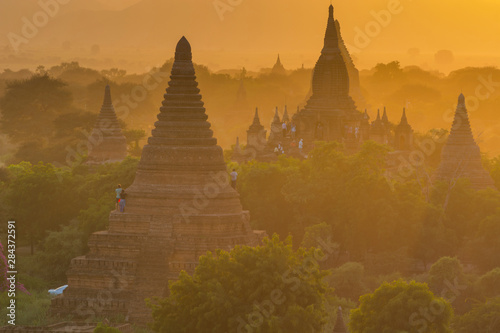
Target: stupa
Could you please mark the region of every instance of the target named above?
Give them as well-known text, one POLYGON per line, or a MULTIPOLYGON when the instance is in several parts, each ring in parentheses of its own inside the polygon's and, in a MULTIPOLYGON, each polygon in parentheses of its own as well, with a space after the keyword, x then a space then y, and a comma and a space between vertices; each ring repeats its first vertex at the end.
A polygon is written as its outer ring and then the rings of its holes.
POLYGON ((460 94, 457 107, 449 137, 442 151, 441 162, 434 176, 434 180, 440 180, 450 182, 459 178, 468 178, 473 188, 477 189, 494 188, 494 183, 490 175, 483 167, 481 159, 480 150, 473 137, 465 102, 465 96, 460 94))
POLYGON ((345 325, 342 312, 342 308, 339 306, 337 313, 337 318, 333 331, 333 333, 347 333, 346 325, 345 325))
POLYGON ((217 249, 229 250, 238 244, 254 246, 259 243, 264 233, 251 230, 248 211, 243 211, 238 194, 229 184, 222 150, 213 135, 199 90, 192 61, 191 46, 183 36, 177 44, 171 78, 154 128, 143 151, 134 182, 126 191, 128 195, 125 213, 110 212, 108 230, 93 233, 88 242, 89 254, 73 259, 67 275, 69 286, 62 295, 52 300, 52 313, 86 318, 90 315, 101 316, 122 315, 131 322, 144 323, 150 320, 151 314, 144 300, 156 296, 162 297, 168 295, 168 281, 177 279, 180 271, 193 272, 200 256, 217 249))
POLYGON ((88 143, 89 150, 88 155, 87 164, 97 164, 117 162, 122 161, 127 155, 127 146, 126 139, 121 130, 112 102, 110 88, 108 84, 105 88, 105 92, 103 104, 92 132, 88 143))
POLYGON ((286 70, 281 62, 279 53, 277 59, 277 60, 271 71, 273 75, 274 74, 279 75, 284 75, 286 74, 286 70))
POLYGON ((347 130, 359 127, 363 115, 357 110, 354 102, 349 94, 350 88, 349 77, 347 67, 341 52, 339 36, 334 17, 334 7, 330 5, 327 27, 324 39, 324 46, 314 69, 312 81, 312 93, 305 107, 293 116, 293 120, 297 125, 297 138, 303 138, 306 143, 311 143, 316 140, 333 141, 342 141, 347 130))

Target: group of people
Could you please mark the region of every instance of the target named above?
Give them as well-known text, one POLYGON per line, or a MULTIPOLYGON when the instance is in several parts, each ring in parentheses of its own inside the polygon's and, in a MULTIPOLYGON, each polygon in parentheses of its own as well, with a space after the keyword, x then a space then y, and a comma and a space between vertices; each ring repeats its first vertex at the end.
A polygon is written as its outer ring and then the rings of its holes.
POLYGON ((115 191, 116 193, 116 211, 118 211, 118 210, 122 213, 126 212, 125 211, 126 200, 127 194, 124 189, 123 190, 121 184, 118 184, 118 185, 115 191))
MULTIPOLYGON (((300 154, 302 154, 304 143, 303 139, 300 139, 298 144, 294 138, 290 143, 289 147, 289 151, 292 151, 298 148, 300 154)), ((281 142, 275 147, 274 152, 276 155, 280 155, 285 154, 286 151, 284 147, 281 142)))
POLYGON ((291 122, 283 122, 282 124, 283 138, 285 138, 289 136, 293 139, 295 139, 296 133, 296 126, 294 122, 293 121, 291 122))

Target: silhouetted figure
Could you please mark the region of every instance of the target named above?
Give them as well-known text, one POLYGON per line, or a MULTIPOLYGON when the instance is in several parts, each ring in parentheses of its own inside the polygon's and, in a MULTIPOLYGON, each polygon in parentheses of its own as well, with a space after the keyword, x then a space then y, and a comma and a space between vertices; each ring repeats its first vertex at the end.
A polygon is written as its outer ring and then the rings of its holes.
POLYGON ((236 185, 238 174, 234 168, 230 174, 231 180, 231 185, 233 189, 236 189, 236 185))
POLYGON ((127 193, 123 190, 120 195, 121 197, 119 201, 119 208, 121 213, 124 213, 125 209, 127 193))
POLYGON ((121 194, 123 190, 120 183, 119 185, 118 183, 116 190, 115 188, 116 196, 116 205, 115 209, 118 210, 118 206, 121 196, 121 194))

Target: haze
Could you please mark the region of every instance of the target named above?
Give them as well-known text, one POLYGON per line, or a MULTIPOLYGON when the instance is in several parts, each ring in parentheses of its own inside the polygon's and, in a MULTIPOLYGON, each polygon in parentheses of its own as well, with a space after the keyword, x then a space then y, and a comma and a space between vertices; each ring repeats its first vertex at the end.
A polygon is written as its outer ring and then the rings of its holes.
MULTIPOLYGON (((207 0, 129 0, 125 1, 73 0, 62 6, 55 16, 27 43, 20 45, 18 53, 13 50, 7 35, 11 33, 21 34, 23 25, 22 16, 30 19, 40 8, 36 0, 1 0, 0 11, 3 15, 0 24, 0 65, 11 68, 34 67, 41 63, 47 65, 77 59, 81 64, 98 68, 121 67, 134 72, 143 72, 145 68, 160 64, 171 56, 173 47, 180 36, 187 35, 196 51, 195 61, 207 65, 212 69, 237 68, 257 69, 272 66, 277 53, 282 54, 282 61, 287 68, 312 67, 317 58, 325 26, 325 11, 328 1, 296 1, 274 0, 232 1, 236 4, 222 14, 215 9, 217 4, 228 4, 226 0, 217 1, 207 0), (100 53, 90 53, 93 45, 99 45, 100 53)), ((341 22, 342 32, 359 69, 370 68, 377 63, 397 59, 404 65, 418 65, 426 69, 437 69, 447 72, 460 67, 494 65, 499 59, 498 14, 500 10, 500 3, 493 0, 463 1, 355 0, 334 2, 336 18, 341 22), (356 36, 375 20, 372 11, 378 13, 391 7, 400 8, 400 13, 392 15, 386 26, 374 32, 368 45, 356 43, 356 36), (438 50, 451 50, 455 58, 438 64, 433 57, 438 50)))

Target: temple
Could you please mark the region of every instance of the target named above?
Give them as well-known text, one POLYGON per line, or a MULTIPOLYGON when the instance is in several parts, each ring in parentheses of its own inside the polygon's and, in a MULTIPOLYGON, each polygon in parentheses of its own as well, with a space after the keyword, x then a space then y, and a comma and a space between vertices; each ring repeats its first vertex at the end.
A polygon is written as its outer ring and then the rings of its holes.
MULTIPOLYGON (((368 114, 359 112, 351 95, 356 96, 356 100, 364 104, 359 83, 359 73, 356 68, 341 36, 339 22, 334 19, 334 7, 330 6, 323 48, 313 71, 311 90, 308 95, 305 107, 301 109, 297 106, 297 112, 293 115, 289 115, 286 104, 281 118, 278 106, 276 109, 274 117, 270 126, 269 137, 265 139, 265 132, 259 131, 259 137, 260 147, 258 151, 252 148, 248 151, 243 150, 237 154, 233 154, 233 161, 242 162, 255 158, 262 161, 268 161, 276 159, 276 147, 283 147, 287 154, 298 157, 305 156, 314 145, 314 141, 337 141, 343 143, 349 151, 356 151, 362 142, 370 139, 371 127, 368 114), (303 139, 303 149, 298 150, 298 142, 303 139), (286 124, 286 132, 282 127, 282 123, 286 124)), ((374 135, 374 139, 382 143, 387 143, 390 130, 386 114, 387 124, 384 128, 384 133, 374 135)), ((284 70, 279 55, 277 62, 273 69, 274 74, 284 70)), ((247 147, 255 147, 255 135, 248 136, 247 147)), ((250 127, 247 134, 254 131, 250 127)))
POLYGON ((356 108, 355 104, 349 93, 350 88, 348 70, 340 49, 337 26, 334 19, 334 8, 330 4, 328 21, 324 41, 324 46, 314 69, 312 81, 312 94, 305 107, 292 117, 297 126, 297 135, 309 144, 316 140, 333 141, 342 141, 347 135, 346 129, 359 127, 362 115, 356 108))
POLYGON ((97 164, 117 162, 122 161, 127 155, 127 146, 126 139, 121 130, 112 102, 110 88, 108 84, 105 89, 104 101, 89 140, 88 144, 89 148, 87 164, 97 164))
POLYGON ((286 74, 286 70, 282 64, 280 59, 280 55, 278 54, 277 60, 271 71, 272 74, 280 75, 284 75, 286 74))
POLYGON ((337 313, 337 318, 333 331, 333 333, 346 333, 348 332, 345 325, 342 312, 342 308, 339 306, 337 313))
POLYGON ((155 127, 143 151, 134 182, 126 191, 128 195, 124 213, 110 212, 108 230, 92 234, 88 242, 89 254, 72 259, 67 276, 69 286, 62 295, 53 299, 51 309, 54 314, 73 315, 83 318, 89 315, 104 316, 121 314, 132 323, 144 323, 150 320, 151 314, 144 300, 156 296, 166 296, 168 292, 168 281, 177 279, 181 269, 192 274, 200 256, 217 249, 231 250, 237 244, 256 246, 264 235, 250 229, 248 212, 242 210, 238 193, 229 185, 227 172, 222 150, 213 135, 199 90, 192 61, 191 46, 183 36, 177 45, 170 80, 155 127))
POLYGON ((458 98, 458 103, 449 137, 442 151, 441 162, 434 176, 434 180, 439 181, 453 182, 460 178, 468 178, 473 188, 477 189, 494 188, 494 182, 488 172, 484 169, 481 159, 480 150, 475 141, 473 136, 465 103, 465 97, 462 93, 458 98))

